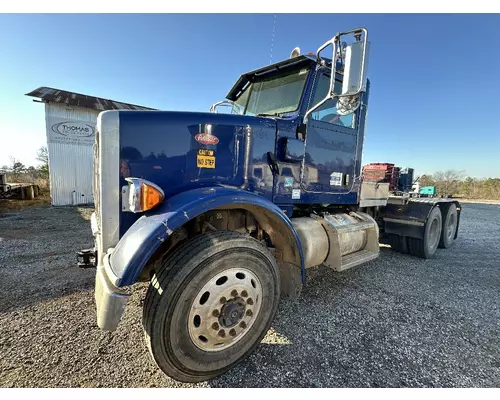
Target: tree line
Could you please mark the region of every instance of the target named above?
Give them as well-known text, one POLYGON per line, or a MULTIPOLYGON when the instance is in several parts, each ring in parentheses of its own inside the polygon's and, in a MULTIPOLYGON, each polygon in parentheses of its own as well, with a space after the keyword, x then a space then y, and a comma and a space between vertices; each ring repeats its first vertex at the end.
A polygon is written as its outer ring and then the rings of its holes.
POLYGON ((448 170, 436 172, 432 175, 424 175, 419 178, 420 187, 429 186, 435 186, 438 195, 469 198, 474 199, 500 200, 500 178, 493 178, 479 179, 471 177, 465 177, 465 171, 448 170))
POLYGON ((5 172, 7 176, 7 181, 21 183, 36 182, 43 187, 47 187, 49 179, 49 167, 48 150, 45 145, 38 150, 36 159, 41 163, 35 166, 27 166, 14 157, 10 157, 11 165, 4 165, 0 168, 0 172, 5 172))

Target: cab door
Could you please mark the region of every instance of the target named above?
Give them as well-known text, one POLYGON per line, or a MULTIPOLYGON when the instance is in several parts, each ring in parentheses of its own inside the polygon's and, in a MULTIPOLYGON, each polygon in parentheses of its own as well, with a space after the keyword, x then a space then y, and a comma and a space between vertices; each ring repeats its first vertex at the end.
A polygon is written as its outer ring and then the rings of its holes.
MULTIPOLYGON (((355 114, 341 116, 337 114, 336 99, 330 99, 310 115, 307 125, 305 157, 305 166, 304 177, 301 185, 306 197, 313 197, 322 201, 328 202, 338 195, 351 192, 353 180, 355 173, 358 142, 358 131, 356 127, 356 121, 355 114), (320 194, 330 194, 324 197, 320 194)), ((330 80, 329 71, 319 69, 317 73, 315 86, 309 106, 313 106, 325 98, 329 90, 330 80)))

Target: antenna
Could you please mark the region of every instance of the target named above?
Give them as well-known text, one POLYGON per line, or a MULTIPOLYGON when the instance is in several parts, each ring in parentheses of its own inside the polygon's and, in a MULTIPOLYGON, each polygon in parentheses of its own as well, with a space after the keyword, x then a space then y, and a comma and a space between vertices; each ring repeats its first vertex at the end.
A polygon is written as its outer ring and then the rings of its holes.
POLYGON ((273 23, 273 29, 271 42, 270 59, 270 64, 272 64, 273 50, 274 38, 275 34, 275 30, 276 14, 274 14, 273 23))

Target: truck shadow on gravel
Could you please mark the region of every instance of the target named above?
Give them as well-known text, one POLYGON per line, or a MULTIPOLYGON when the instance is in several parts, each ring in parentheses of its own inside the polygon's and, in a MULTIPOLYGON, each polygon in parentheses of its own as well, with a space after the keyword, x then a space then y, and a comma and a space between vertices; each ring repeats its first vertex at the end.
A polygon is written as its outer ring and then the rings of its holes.
POLYGON ((250 357, 232 370, 221 376, 208 382, 209 386, 217 388, 232 387, 311 387, 384 386, 388 381, 383 382, 381 377, 367 381, 362 378, 357 378, 355 373, 360 363, 359 358, 367 351, 363 348, 370 341, 363 332, 370 326, 363 323, 370 315, 370 311, 365 309, 363 304, 354 304, 356 298, 369 295, 364 293, 363 283, 358 281, 360 275, 355 271, 348 271, 341 275, 329 270, 325 267, 318 267, 313 270, 308 282, 298 299, 283 298, 272 327, 262 342, 250 357))
POLYGON ((95 269, 84 270, 77 267, 76 251, 92 246, 93 242, 89 219, 93 209, 89 207, 55 207, 43 205, 0 213, 0 280, 2 288, 0 292, 0 314, 47 300, 61 297, 79 291, 92 289, 94 284, 95 269))

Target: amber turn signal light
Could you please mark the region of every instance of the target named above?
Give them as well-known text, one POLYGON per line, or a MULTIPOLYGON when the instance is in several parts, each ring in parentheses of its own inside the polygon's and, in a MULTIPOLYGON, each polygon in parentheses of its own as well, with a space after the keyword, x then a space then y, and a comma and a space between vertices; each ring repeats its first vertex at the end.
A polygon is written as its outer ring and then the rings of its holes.
POLYGON ((147 211, 155 207, 163 201, 165 197, 162 189, 153 183, 140 178, 125 178, 129 184, 128 189, 128 210, 129 210, 135 213, 147 211))
POLYGON ((157 187, 149 184, 144 181, 141 186, 142 193, 141 198, 141 209, 144 211, 149 210, 153 208, 162 202, 164 198, 163 192, 157 187))

